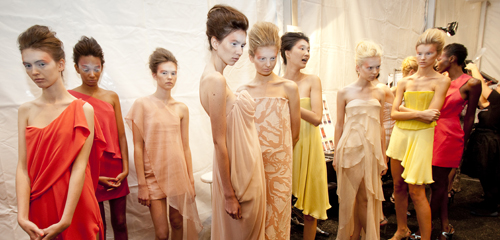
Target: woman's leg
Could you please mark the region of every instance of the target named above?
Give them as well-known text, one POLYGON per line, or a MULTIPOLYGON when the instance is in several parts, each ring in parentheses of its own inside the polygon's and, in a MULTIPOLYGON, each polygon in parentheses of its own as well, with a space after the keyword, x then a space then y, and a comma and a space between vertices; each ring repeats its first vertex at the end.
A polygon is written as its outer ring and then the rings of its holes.
POLYGON ((430 185, 432 192, 430 205, 431 209, 431 214, 433 219, 440 218, 441 220, 441 231, 449 232, 448 207, 448 197, 449 175, 452 168, 448 168, 433 166, 432 168, 432 172, 434 183, 430 185))
POLYGON ((410 196, 413 202, 415 208, 421 236, 421 240, 430 240, 432 228, 431 225, 431 212, 428 200, 427 199, 425 191, 425 185, 418 185, 408 184, 409 188, 410 196))
POLYGON ((105 210, 103 202, 98 202, 102 221, 103 225, 103 229, 102 230, 104 233, 104 237, 106 237, 106 227, 105 214, 105 210))
POLYGON ((111 221, 115 240, 127 240, 128 238, 128 233, 126 221, 126 196, 125 196, 118 198, 110 200, 109 199, 110 207, 111 221))
POLYGON ((363 228, 366 232, 367 220, 367 198, 365 184, 363 179, 360 183, 356 197, 354 208, 354 231, 352 237, 352 239, 359 239, 360 237, 361 231, 363 228))
POLYGON ((408 198, 408 185, 401 176, 404 170, 404 169, 401 165, 401 161, 395 159, 391 159, 391 170, 393 179, 394 187, 394 195, 396 212, 397 222, 397 231, 394 235, 401 236, 406 236, 408 231, 407 220, 408 198))
POLYGON ((167 240, 169 235, 169 229, 167 215, 166 203, 166 199, 161 199, 157 200, 151 200, 151 203, 150 212, 155 230, 155 236, 156 234, 155 240, 167 240))
POLYGON ((318 220, 309 215, 304 215, 304 224, 303 239, 306 240, 314 240, 316 235, 317 221, 318 220))
POLYGON ((182 240, 183 236, 183 217, 179 212, 178 210, 170 206, 169 209, 169 215, 170 223, 172 230, 172 240, 182 240))

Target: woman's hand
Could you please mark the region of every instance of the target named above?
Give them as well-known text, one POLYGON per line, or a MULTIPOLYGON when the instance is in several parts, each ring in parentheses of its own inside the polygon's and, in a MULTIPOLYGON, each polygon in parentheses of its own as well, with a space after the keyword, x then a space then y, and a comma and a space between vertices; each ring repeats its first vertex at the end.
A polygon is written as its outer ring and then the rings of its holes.
POLYGON ((146 185, 139 185, 138 195, 138 199, 139 203, 145 206, 149 207, 151 206, 150 201, 149 195, 149 191, 146 185))
POLYGON ((28 220, 18 220, 19 224, 24 231, 29 234, 30 240, 40 239, 44 236, 44 232, 40 229, 39 229, 37 225, 32 222, 28 220))
POLYGON ((103 186, 104 187, 109 191, 113 190, 121 185, 122 184, 118 182, 117 178, 106 177, 104 176, 99 176, 99 185, 103 186))
POLYGON ((121 182, 127 178, 128 174, 128 172, 123 172, 119 174, 116 177, 116 182, 121 185, 121 182))
POLYGON ((436 109, 428 109, 423 111, 422 110, 419 114, 419 117, 422 121, 423 122, 428 124, 434 121, 438 120, 438 119, 440 115, 440 111, 436 109))
POLYGON ((337 171, 337 158, 335 154, 334 155, 334 159, 333 157, 332 165, 335 171, 337 171))
POLYGON ((44 234, 43 238, 41 238, 39 239, 46 240, 55 239, 61 232, 68 228, 70 224, 67 224, 60 222, 57 223, 52 225, 47 228, 43 229, 44 234))
POLYGON ((225 200, 225 207, 226 213, 230 215, 233 219, 240 219, 242 218, 241 213, 241 207, 238 201, 235 196, 231 196, 233 197, 226 197, 225 200))

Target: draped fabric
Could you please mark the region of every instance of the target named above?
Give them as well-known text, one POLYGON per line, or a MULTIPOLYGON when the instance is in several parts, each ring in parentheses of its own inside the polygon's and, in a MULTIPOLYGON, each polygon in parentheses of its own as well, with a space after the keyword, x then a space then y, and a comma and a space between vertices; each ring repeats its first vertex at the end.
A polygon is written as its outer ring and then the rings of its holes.
MULTIPOLYGON (((29 219, 42 229, 59 222, 62 216, 66 202, 73 163, 90 133, 83 109, 84 101, 77 99, 72 102, 57 118, 44 128, 40 128, 29 126, 26 129, 27 168, 31 183, 29 219)), ((59 235, 57 239, 80 240, 95 239, 96 235, 100 232, 100 239, 103 239, 103 227, 98 204, 95 195, 90 171, 91 167, 89 162, 85 171, 85 178, 80 198, 77 204, 70 226, 59 235)), ((95 134, 95 138, 100 138, 103 134, 95 134)), ((97 126, 94 131, 99 132, 97 126)))

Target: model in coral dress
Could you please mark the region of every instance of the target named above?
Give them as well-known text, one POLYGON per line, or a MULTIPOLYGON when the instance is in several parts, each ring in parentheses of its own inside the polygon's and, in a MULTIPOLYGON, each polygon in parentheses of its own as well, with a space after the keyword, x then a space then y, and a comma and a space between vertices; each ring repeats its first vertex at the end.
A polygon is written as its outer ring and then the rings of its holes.
MULTIPOLYGON (((29 220, 36 224, 40 229, 44 229, 60 221, 65 207, 72 167, 73 162, 79 153, 87 137, 90 133, 83 109, 84 101, 77 99, 72 102, 57 118, 44 128, 28 126, 26 130, 27 166, 31 187, 29 213, 29 220)), ((57 239, 86 240, 95 239, 99 231, 100 239, 103 239, 103 226, 101 220, 98 203, 95 197, 90 168, 87 164, 84 183, 80 198, 76 207, 71 224, 68 228, 59 234, 57 239)), ((103 141, 103 135, 96 126, 94 137, 98 141, 103 141)))
POLYGON ((447 92, 444 104, 441 110, 441 114, 437 122, 436 128, 435 126, 432 164, 434 166, 450 168, 458 168, 462 157, 464 146, 464 132, 461 126, 460 119, 460 115, 464 107, 468 101, 463 99, 460 92, 460 88, 467 83, 471 76, 464 74, 452 82, 447 92))
POLYGON ((345 107, 345 119, 344 130, 336 148, 338 161, 337 166, 337 193, 339 197, 339 225, 337 239, 349 239, 354 230, 354 216, 355 200, 362 181, 366 190, 367 202, 367 218, 365 233, 363 239, 380 239, 380 222, 383 218, 382 203, 384 200, 380 175, 387 168, 382 150, 381 142, 380 119, 380 102, 376 99, 365 100, 355 99, 347 103, 345 107))
POLYGON ((185 224, 184 232, 183 236, 188 239, 197 239, 202 227, 198 214, 195 199, 195 190, 191 182, 186 161, 184 151, 181 135, 181 123, 179 115, 167 106, 163 101, 152 95, 136 99, 125 119, 128 125, 131 129, 136 126, 144 141, 144 151, 143 155, 144 163, 144 171, 151 200, 166 199, 167 204, 179 211, 183 217, 185 224))
POLYGON ((255 124, 258 133, 264 165, 267 197, 266 226, 266 239, 290 239, 291 198, 292 194, 292 159, 293 147, 288 99, 279 97, 263 97, 254 99, 257 104, 255 115, 255 124))
MULTIPOLYGON (((115 177, 122 172, 123 165, 118 137, 118 133, 115 114, 113 106, 109 103, 79 92, 68 90, 72 95, 87 102, 93 106, 95 114, 100 126, 107 144, 103 154, 99 161, 100 165, 100 169, 99 176, 115 177)), ((110 191, 101 185, 97 185, 96 194, 97 201, 100 202, 118 198, 128 195, 130 193, 127 180, 126 178, 122 181, 120 186, 110 191)))
POLYGON ((212 218, 212 239, 227 239, 260 240, 264 239, 265 234, 266 212, 266 194, 264 169, 258 135, 254 123, 255 103, 247 91, 243 91, 237 94, 235 103, 228 107, 226 136, 228 156, 230 164, 231 181, 235 194, 241 207, 242 219, 234 219, 227 214, 223 204, 225 200, 220 177, 218 162, 214 160, 212 208, 213 213, 212 218))

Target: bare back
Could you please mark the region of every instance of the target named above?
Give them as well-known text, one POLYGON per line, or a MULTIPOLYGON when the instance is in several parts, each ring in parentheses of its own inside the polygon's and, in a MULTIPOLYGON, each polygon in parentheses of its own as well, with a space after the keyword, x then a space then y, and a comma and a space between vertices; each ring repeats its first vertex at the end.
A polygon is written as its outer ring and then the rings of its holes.
POLYGON ((209 108, 210 110, 210 104, 209 97, 211 93, 218 93, 225 94, 226 98, 226 111, 230 110, 236 99, 236 97, 227 85, 224 76, 218 72, 214 70, 215 71, 205 71, 202 76, 200 82, 199 94, 201 103, 204 109, 210 117, 209 108), (220 84, 214 84, 214 82, 218 82, 223 81, 226 87, 221 87, 220 84))

